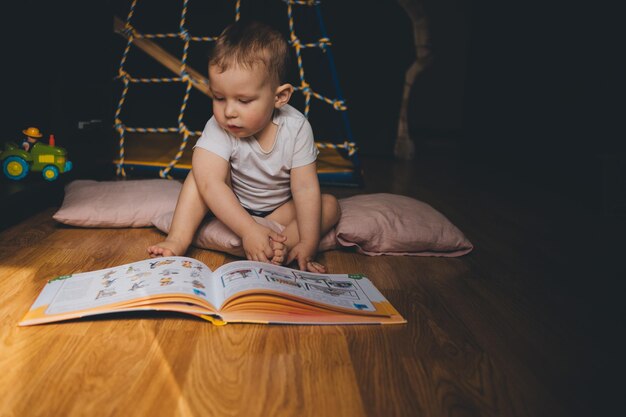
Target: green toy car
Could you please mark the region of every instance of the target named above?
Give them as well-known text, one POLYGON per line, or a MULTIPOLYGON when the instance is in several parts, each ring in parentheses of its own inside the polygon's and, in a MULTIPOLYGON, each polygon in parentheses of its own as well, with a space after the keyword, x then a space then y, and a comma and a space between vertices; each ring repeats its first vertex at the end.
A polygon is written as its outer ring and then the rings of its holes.
POLYGON ((64 173, 72 170, 72 162, 66 160, 67 151, 60 147, 52 146, 37 142, 32 147, 30 152, 24 150, 20 147, 13 143, 6 143, 4 151, 0 153, 0 160, 3 172, 7 178, 14 180, 20 180, 24 178, 30 170, 37 172, 42 172, 43 178, 48 181, 52 181, 57 179, 60 173, 64 173))

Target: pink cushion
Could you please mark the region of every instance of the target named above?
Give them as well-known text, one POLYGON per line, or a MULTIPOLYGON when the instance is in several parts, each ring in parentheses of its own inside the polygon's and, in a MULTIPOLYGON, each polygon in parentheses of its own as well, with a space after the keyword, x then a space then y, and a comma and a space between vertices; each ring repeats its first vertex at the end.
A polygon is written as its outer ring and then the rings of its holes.
POLYGON ((359 253, 371 255, 460 256, 472 251, 473 246, 460 230, 451 223, 446 217, 429 205, 409 197, 385 193, 360 195, 339 200, 342 211, 341 217, 336 227, 337 240, 343 246, 354 246, 359 253))
POLYGON ((108 227, 112 228, 123 227, 143 227, 152 225, 152 219, 161 214, 174 210, 182 185, 177 181, 162 179, 151 179, 147 180, 130 180, 101 182, 89 180, 76 180, 65 186, 65 195, 61 208, 52 216, 56 221, 66 224, 84 227, 108 227))
MULTIPOLYGON (((241 247, 242 243, 241 239, 230 229, 215 217, 208 217, 202 223, 198 229, 193 239, 192 244, 197 247, 212 250, 223 251, 232 254, 236 254, 241 247)), ((173 212, 169 212, 156 217, 153 221, 153 225, 164 233, 168 233, 173 216, 173 212)), ((335 235, 333 230, 326 235, 320 242, 319 251, 324 251, 333 249, 337 247, 335 235)), ((282 233, 285 226, 266 218, 252 216, 256 222, 269 228, 278 233, 282 233)))
MULTIPOLYGON (((428 204, 405 196, 390 194, 365 194, 339 200, 342 211, 341 217, 335 229, 330 231, 320 242, 319 251, 331 250, 338 246, 355 247, 358 252, 368 255, 460 256, 469 252, 474 248, 461 231, 444 216, 428 204)), ((167 233, 182 185, 176 181, 160 179, 99 182, 88 180, 76 180, 66 186, 62 207, 52 216, 55 220, 70 225, 86 227, 141 227, 153 225, 167 233)), ((217 219, 206 219, 194 237, 194 245, 203 248, 229 251, 239 249, 242 240, 217 219)), ((283 230, 284 226, 266 219, 257 218, 258 222, 278 232, 283 230)))

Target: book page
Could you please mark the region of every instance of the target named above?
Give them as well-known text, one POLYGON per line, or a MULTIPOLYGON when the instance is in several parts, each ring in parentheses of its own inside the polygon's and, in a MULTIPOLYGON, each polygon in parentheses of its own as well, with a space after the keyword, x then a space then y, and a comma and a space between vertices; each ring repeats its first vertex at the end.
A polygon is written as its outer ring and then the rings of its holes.
POLYGON ((163 258, 155 258, 101 270, 75 274, 58 278, 47 285, 56 284, 60 280, 62 284, 47 308, 46 314, 51 315, 92 308, 153 296, 172 294, 190 295, 204 299, 214 305, 206 291, 210 284, 211 272, 206 265, 192 258, 180 257, 167 257, 163 258))
POLYGON ((248 261, 238 261, 221 266, 214 272, 213 279, 218 281, 219 296, 224 300, 220 305, 220 309, 224 302, 242 292, 253 290, 284 293, 319 304, 344 308, 356 311, 376 312, 372 302, 384 297, 379 293, 369 281, 361 275, 335 274, 315 274, 270 264, 248 261))

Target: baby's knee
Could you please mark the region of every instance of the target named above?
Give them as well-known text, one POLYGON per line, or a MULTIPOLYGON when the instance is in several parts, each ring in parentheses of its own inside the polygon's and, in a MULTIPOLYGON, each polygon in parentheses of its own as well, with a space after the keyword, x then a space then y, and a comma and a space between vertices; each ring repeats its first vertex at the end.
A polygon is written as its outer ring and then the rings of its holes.
POLYGON ((328 194, 322 194, 322 210, 328 217, 333 219, 336 221, 338 220, 341 214, 341 209, 337 199, 335 196, 328 194))

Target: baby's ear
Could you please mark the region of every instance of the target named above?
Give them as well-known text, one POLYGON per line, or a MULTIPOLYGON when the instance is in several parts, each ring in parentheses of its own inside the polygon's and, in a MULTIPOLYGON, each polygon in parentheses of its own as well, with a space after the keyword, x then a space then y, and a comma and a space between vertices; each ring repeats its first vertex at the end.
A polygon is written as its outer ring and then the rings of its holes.
POLYGON ((283 106, 288 103, 292 94, 294 90, 292 84, 286 83, 277 87, 275 97, 275 108, 279 108, 283 106))

